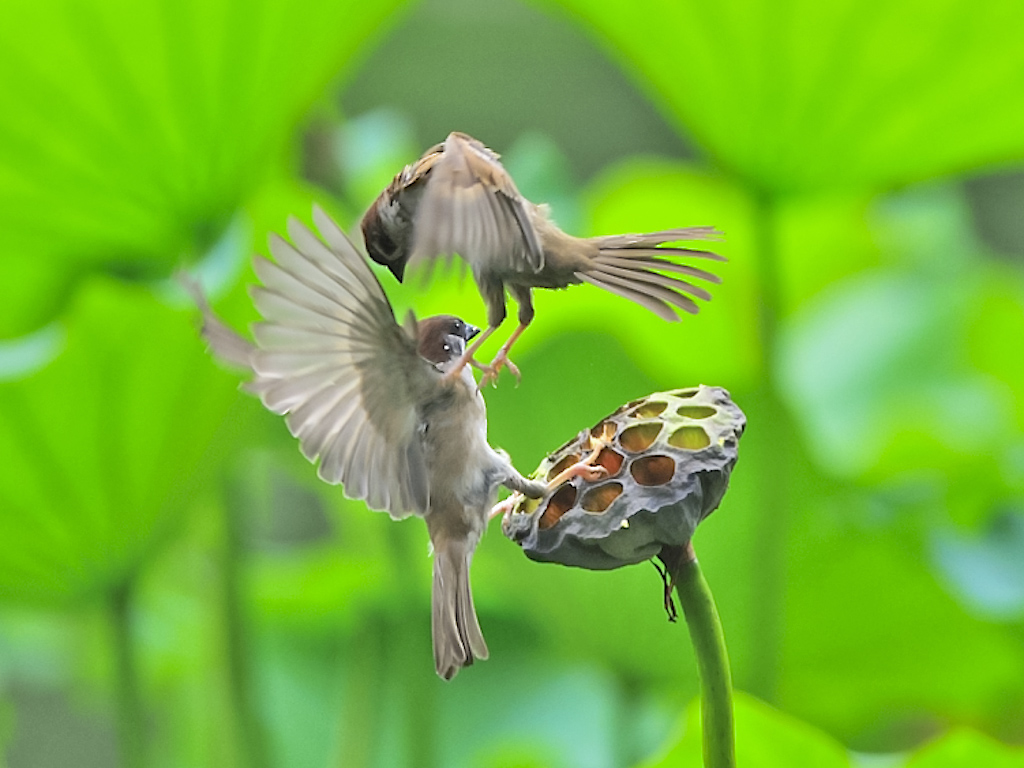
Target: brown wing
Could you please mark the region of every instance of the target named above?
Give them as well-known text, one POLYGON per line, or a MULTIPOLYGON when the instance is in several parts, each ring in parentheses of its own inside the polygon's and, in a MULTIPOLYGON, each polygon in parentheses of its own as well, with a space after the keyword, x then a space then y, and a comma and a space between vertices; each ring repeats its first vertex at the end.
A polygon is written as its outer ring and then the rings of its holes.
POLYGON ((480 142, 465 134, 455 132, 449 135, 439 152, 430 153, 429 177, 416 207, 412 253, 413 258, 428 258, 457 253, 477 269, 481 267, 507 272, 538 271, 544 267, 544 255, 530 215, 534 205, 520 195, 511 177, 500 163, 499 156, 480 142))

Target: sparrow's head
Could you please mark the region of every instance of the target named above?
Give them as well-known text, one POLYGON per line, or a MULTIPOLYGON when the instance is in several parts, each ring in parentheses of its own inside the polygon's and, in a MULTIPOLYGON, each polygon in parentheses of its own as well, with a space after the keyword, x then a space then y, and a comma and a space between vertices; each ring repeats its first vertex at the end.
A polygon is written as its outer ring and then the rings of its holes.
POLYGON ((389 209, 394 206, 390 186, 375 201, 367 211, 361 222, 361 227, 367 252, 373 261, 388 268, 399 282, 402 282, 408 255, 406 248, 402 248, 396 240, 398 233, 397 212, 389 209))
POLYGON ((461 357, 465 350, 466 344, 479 333, 480 329, 465 322, 453 315, 439 315, 420 320, 417 325, 418 354, 443 370, 445 366, 461 357))

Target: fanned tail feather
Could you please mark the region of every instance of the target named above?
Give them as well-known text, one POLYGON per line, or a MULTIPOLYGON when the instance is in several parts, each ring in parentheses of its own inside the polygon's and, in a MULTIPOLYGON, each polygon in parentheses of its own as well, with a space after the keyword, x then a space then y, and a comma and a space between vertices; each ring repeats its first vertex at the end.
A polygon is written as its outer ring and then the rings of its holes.
POLYGON ((675 309, 694 315, 700 310, 694 298, 709 301, 712 296, 706 289, 662 272, 673 272, 715 284, 720 283, 720 278, 711 272, 675 261, 682 258, 700 258, 723 262, 728 259, 716 253, 697 249, 673 247, 659 247, 662 243, 699 239, 719 239, 722 234, 712 227, 692 227, 642 234, 617 235, 591 239, 598 247, 598 254, 592 258, 590 269, 575 273, 579 279, 639 304, 668 321, 677 321, 679 317, 675 309))
MULTIPOLYGON (((723 240, 723 233, 712 226, 695 226, 697 227, 678 228, 648 233, 604 236, 593 239, 603 248, 614 249, 621 249, 656 246, 669 242, 696 240, 723 240)), ((696 255, 700 255, 717 260, 726 260, 720 255, 700 250, 678 249, 696 255)))

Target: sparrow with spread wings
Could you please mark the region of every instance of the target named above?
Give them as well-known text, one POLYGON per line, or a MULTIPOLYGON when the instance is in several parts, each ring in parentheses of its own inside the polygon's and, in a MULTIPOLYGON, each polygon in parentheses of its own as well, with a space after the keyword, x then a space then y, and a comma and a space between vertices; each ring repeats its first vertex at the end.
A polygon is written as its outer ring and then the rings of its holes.
POLYGON ((458 253, 469 265, 487 308, 488 328, 465 352, 460 364, 471 363, 485 370, 485 380, 494 380, 505 365, 519 378, 518 370, 507 357, 510 349, 535 316, 530 292, 534 288, 563 288, 576 283, 589 283, 633 301, 669 321, 680 319, 674 309, 693 314, 699 310, 694 297, 708 301, 711 295, 703 288, 662 272, 670 272, 714 283, 720 280, 710 272, 671 259, 689 257, 725 261, 723 257, 707 251, 663 245, 670 242, 715 239, 721 235, 712 227, 690 227, 649 233, 580 238, 566 234, 550 219, 548 206, 535 204, 523 197, 493 151, 467 134, 452 132, 444 142, 429 149, 417 162, 404 168, 368 209, 361 224, 367 251, 376 262, 387 267, 401 282, 408 262, 458 253), (517 302, 519 324, 489 366, 480 366, 472 357, 481 344, 499 327, 506 317, 506 288, 517 302))
POLYGON ((339 227, 317 206, 313 217, 322 240, 293 217, 287 224, 292 244, 273 234, 268 242, 275 262, 258 256, 254 268, 263 285, 252 288, 253 301, 264 319, 253 327, 255 344, 243 338, 215 316, 196 285, 189 286, 204 315, 203 334, 217 358, 250 371, 254 377, 247 387, 273 412, 282 414, 308 460, 319 461, 318 474, 326 482, 343 484, 345 494, 397 519, 416 514, 426 521, 433 550, 432 631, 436 671, 449 680, 464 666, 489 655, 473 606, 469 575, 471 558, 485 528, 500 485, 536 498, 575 475, 597 478, 604 470, 581 461, 547 484, 523 478, 504 454, 488 445, 485 404, 470 370, 460 363, 467 342, 480 332, 456 317, 447 314, 418 321, 410 314, 404 326, 398 326, 390 303, 368 265, 339 227))

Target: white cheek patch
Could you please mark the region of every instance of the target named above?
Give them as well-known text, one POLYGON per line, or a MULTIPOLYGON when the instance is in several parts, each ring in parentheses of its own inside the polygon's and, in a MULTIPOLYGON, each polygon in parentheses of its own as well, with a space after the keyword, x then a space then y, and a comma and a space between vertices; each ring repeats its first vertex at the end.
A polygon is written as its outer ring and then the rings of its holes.
POLYGON ((459 357, 463 354, 465 347, 465 343, 461 336, 451 335, 447 337, 447 343, 445 346, 446 351, 450 351, 453 359, 459 357))

